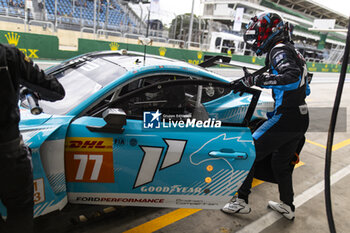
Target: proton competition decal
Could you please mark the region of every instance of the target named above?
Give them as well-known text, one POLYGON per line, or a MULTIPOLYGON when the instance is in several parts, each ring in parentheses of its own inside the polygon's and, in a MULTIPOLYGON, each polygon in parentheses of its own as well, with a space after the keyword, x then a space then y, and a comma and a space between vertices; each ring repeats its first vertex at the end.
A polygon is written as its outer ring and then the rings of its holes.
POLYGON ((113 138, 72 137, 67 137, 65 145, 65 158, 66 174, 66 178, 68 182, 81 182, 104 183, 114 183, 115 179, 114 175, 113 160, 113 138))

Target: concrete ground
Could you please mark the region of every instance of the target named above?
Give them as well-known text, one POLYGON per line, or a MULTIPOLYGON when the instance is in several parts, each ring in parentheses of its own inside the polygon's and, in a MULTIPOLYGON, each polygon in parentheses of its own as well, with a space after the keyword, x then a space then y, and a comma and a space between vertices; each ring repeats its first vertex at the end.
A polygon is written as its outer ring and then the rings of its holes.
MULTIPOLYGON (((296 217, 294 221, 287 220, 267 208, 267 200, 279 201, 279 196, 276 184, 263 183, 254 187, 250 196, 250 203, 253 211, 247 215, 228 215, 218 210, 171 209, 159 208, 146 208, 124 207, 118 209, 112 213, 92 221, 68 227, 63 232, 82 232, 91 233, 95 232, 114 233, 122 232, 133 233, 140 232, 144 233, 153 232, 176 233, 180 232, 203 233, 229 233, 234 232, 245 233, 278 233, 282 232, 289 233, 318 233, 329 232, 325 208, 324 191, 324 177, 325 155, 330 112, 325 110, 325 113, 311 117, 311 121, 324 126, 320 131, 307 132, 307 141, 301 154, 303 165, 295 169, 293 177, 296 211, 296 217)), ((332 192, 333 214, 336 226, 337 232, 350 232, 350 210, 350 183, 350 136, 349 125, 342 125, 334 137, 332 163, 332 192)), ((319 107, 324 108, 331 108, 333 104, 339 75, 329 74, 316 74, 311 86, 312 91, 307 100, 309 108, 319 107)), ((350 85, 347 81, 344 88, 341 106, 346 109, 350 104, 350 85)), ((350 119, 348 111, 338 118, 350 119)), ((238 76, 240 71, 234 71, 238 76)))

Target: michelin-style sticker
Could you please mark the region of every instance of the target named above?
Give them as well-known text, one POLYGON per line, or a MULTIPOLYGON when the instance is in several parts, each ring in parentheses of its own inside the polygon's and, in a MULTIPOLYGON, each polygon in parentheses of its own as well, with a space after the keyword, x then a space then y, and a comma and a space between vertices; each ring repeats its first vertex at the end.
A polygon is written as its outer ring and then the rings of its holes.
POLYGON ((67 137, 65 145, 65 157, 66 177, 68 182, 113 183, 114 183, 113 154, 113 138, 100 138, 78 137, 67 137))

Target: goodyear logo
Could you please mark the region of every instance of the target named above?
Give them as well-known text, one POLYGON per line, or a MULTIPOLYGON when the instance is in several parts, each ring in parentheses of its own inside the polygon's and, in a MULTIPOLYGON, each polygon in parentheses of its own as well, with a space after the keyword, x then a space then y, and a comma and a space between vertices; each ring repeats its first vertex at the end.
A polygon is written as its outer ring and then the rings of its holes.
POLYGON ((68 137, 66 140, 65 146, 65 150, 68 151, 74 151, 74 152, 78 151, 85 152, 83 151, 87 151, 94 152, 92 151, 107 152, 112 152, 113 150, 113 138, 100 138, 80 137, 68 137))
POLYGON ((119 45, 120 46, 117 42, 111 42, 109 45, 110 49, 114 51, 119 49, 119 45))
MULTIPOLYGON (((9 33, 5 34, 5 37, 8 43, 8 44, 13 45, 17 47, 18 44, 21 36, 17 33, 11 32, 7 32, 9 33)), ((37 54, 37 52, 40 50, 34 49, 17 48, 21 51, 27 56, 25 57, 34 58, 39 58, 37 54)))

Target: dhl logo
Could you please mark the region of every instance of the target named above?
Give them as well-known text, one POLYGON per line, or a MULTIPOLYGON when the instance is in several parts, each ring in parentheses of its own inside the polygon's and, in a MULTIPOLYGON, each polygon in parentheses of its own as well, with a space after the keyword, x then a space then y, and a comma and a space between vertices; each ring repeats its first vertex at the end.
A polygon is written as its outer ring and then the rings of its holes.
POLYGON ((87 138, 79 137, 68 137, 66 141, 65 146, 65 150, 68 151, 93 151, 98 152, 96 151, 103 152, 112 152, 113 150, 113 138, 91 138, 85 137, 87 138))
POLYGON ((104 141, 92 141, 87 140, 87 141, 83 142, 85 141, 70 141, 70 143, 69 147, 72 148, 103 148, 107 147, 103 145, 104 141))

